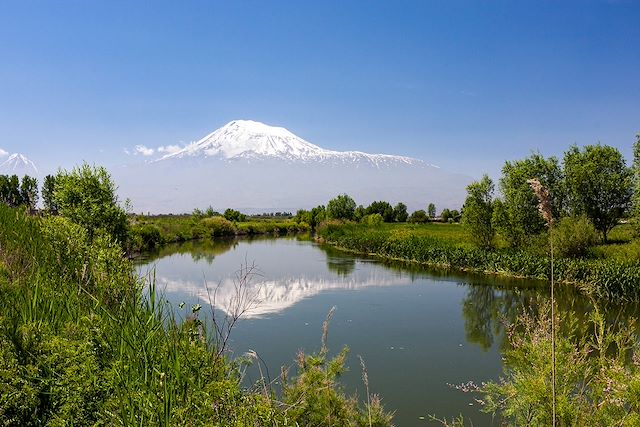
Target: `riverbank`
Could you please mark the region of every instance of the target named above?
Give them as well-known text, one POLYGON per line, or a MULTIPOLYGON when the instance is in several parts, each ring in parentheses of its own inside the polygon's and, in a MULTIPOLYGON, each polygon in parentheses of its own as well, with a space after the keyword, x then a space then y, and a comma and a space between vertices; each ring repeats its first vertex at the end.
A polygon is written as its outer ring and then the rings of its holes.
POLYGON ((174 215, 137 216, 130 217, 129 222, 131 230, 130 252, 139 253, 156 249, 170 243, 177 243, 205 238, 264 235, 280 235, 309 232, 310 226, 303 222, 296 222, 290 219, 274 217, 262 218, 250 218, 244 221, 230 221, 221 216, 174 215))
MULTIPOLYGON (((454 225, 407 226, 403 224, 379 226, 370 226, 363 224, 327 222, 317 229, 316 239, 340 249, 357 253, 377 256, 381 258, 413 262, 432 267, 524 278, 550 280, 551 260, 540 248, 532 247, 528 250, 517 250, 501 247, 493 251, 487 251, 476 248, 467 240, 463 227, 454 225)), ((620 251, 610 250, 610 256, 603 258, 555 258, 554 263, 554 278, 559 283, 569 284, 601 297, 626 301, 640 301, 640 260, 619 257, 620 251)), ((604 253, 605 249, 595 248, 594 252, 604 253)))
MULTIPOLYGON (((20 209, 12 209, 0 203, 0 317, 0 417, 6 425, 267 425, 271 426, 326 425, 329 418, 340 425, 364 426, 371 416, 378 425, 389 427, 391 418, 377 401, 364 405, 345 395, 336 378, 343 366, 345 350, 336 358, 330 358, 324 345, 317 354, 297 356, 301 364, 291 371, 277 394, 263 378, 250 388, 243 386, 243 367, 252 360, 249 355, 233 361, 225 348, 230 328, 224 332, 208 326, 199 305, 185 307, 181 314, 164 299, 157 297, 153 283, 144 283, 135 274, 131 263, 122 256, 123 248, 108 234, 98 233, 91 237, 83 226, 61 216, 30 216, 20 209)), ((237 287, 244 286, 240 276, 237 287)))

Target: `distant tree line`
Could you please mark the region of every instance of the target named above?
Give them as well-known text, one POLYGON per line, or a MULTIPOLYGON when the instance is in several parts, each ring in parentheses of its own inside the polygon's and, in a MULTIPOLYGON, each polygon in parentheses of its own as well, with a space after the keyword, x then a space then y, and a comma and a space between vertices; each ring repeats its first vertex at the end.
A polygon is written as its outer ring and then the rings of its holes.
POLYGON ((393 206, 388 201, 375 201, 366 207, 357 204, 352 197, 346 194, 341 194, 329 201, 326 206, 320 205, 310 210, 299 209, 293 219, 298 222, 305 222, 314 229, 323 221, 333 219, 366 223, 372 225, 383 223, 424 223, 433 221, 458 222, 461 216, 458 210, 443 209, 439 218, 435 214, 436 206, 431 202, 427 208, 430 214, 423 210, 418 210, 409 215, 406 204, 400 202, 393 206))
POLYGON ((15 207, 24 206, 31 210, 35 210, 38 200, 38 183, 36 178, 25 175, 21 179, 16 175, 0 175, 0 202, 11 207, 15 207))
POLYGON ((527 180, 537 179, 549 192, 552 215, 557 226, 559 234, 566 233, 568 238, 581 238, 597 233, 607 243, 609 231, 625 216, 630 216, 636 223, 640 224, 640 135, 638 135, 634 147, 634 159, 632 167, 628 167, 621 153, 614 147, 599 144, 582 147, 572 146, 565 152, 562 163, 555 157, 546 158, 537 152, 524 159, 505 162, 498 185, 503 198, 496 198, 494 183, 487 175, 467 187, 467 195, 463 209, 463 220, 478 245, 489 249, 495 246, 495 237, 498 233, 510 247, 519 248, 529 244, 535 237, 545 233, 546 224, 538 209, 538 200, 527 180))

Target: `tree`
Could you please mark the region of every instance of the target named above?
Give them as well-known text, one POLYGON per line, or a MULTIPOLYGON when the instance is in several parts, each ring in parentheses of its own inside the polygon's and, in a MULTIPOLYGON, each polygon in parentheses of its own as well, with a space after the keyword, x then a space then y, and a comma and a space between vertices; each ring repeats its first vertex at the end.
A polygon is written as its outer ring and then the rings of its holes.
POLYGON ((22 204, 22 195, 20 191, 20 182, 17 175, 7 176, 3 175, 2 184, 1 182, 2 190, 2 201, 10 207, 16 207, 22 204))
POLYGON ((429 218, 424 210, 417 210, 412 213, 408 219, 409 224, 410 223, 425 223, 429 221, 429 218))
POLYGON ((408 217, 407 208, 407 207, 404 203, 400 202, 394 207, 393 211, 393 215, 395 222, 406 222, 408 217))
POLYGON ((361 205, 358 205, 354 212, 354 220, 359 222, 360 221, 367 215, 366 209, 361 205))
POLYGON ((371 215, 376 213, 380 214, 385 222, 392 222, 394 219, 394 212, 392 206, 388 202, 384 201, 373 201, 366 209, 366 214, 371 215))
POLYGON ((504 203, 499 208, 503 210, 499 215, 501 219, 500 224, 495 224, 497 229, 509 243, 512 247, 519 247, 526 243, 528 237, 538 234, 544 230, 545 224, 538 211, 538 200, 527 182, 528 179, 537 179, 549 192, 552 198, 552 211, 555 218, 560 218, 564 205, 563 176, 557 158, 553 157, 546 159, 538 153, 534 153, 525 159, 512 162, 506 161, 502 169, 502 176, 500 180, 500 188, 504 198, 504 203))
POLYGON ((342 194, 329 201, 326 208, 326 216, 330 219, 353 220, 355 212, 356 207, 356 203, 351 197, 346 194, 342 194))
POLYGON ((429 217, 433 219, 436 215, 436 207, 434 203, 429 203, 427 210, 428 214, 429 217))
POLYGON ((630 207, 632 196, 632 170, 628 168, 621 154, 615 147, 597 145, 586 145, 582 150, 574 145, 564 155, 564 168, 571 212, 575 215, 585 214, 591 221, 597 230, 602 234, 603 240, 607 243, 607 233, 617 224, 618 220, 630 207))
POLYGON ((451 217, 454 221, 455 222, 459 222, 461 218, 461 215, 459 211, 454 209, 454 210, 451 211, 451 217))
POLYGON ((69 171, 59 171, 55 178, 54 200, 59 209, 61 215, 82 226, 86 229, 90 240, 100 231, 104 231, 121 244, 126 242, 128 235, 128 223, 125 210, 119 205, 118 197, 115 193, 117 187, 104 167, 91 166, 86 163, 69 171))
POLYGON ((443 222, 448 222, 451 217, 452 219, 451 212, 448 208, 446 208, 441 211, 440 218, 441 218, 443 222))
POLYGON ((243 214, 239 211, 229 208, 225 210, 223 215, 225 219, 229 221, 242 222, 246 221, 246 215, 243 214))
POLYGON ((41 191, 44 209, 55 216, 58 212, 58 207, 55 201, 54 195, 55 191, 56 183, 55 176, 47 175, 44 179, 43 186, 41 191))
POLYGON ((467 188, 467 196, 464 203, 462 221, 469 230, 473 239, 474 243, 484 249, 492 249, 494 245, 495 230, 492 225, 494 184, 492 180, 485 174, 481 180, 470 184, 467 188))
POLYGON ((20 193, 21 203, 26 206, 30 210, 34 210, 38 201, 38 183, 36 178, 31 177, 25 174, 22 178, 20 188, 20 193))

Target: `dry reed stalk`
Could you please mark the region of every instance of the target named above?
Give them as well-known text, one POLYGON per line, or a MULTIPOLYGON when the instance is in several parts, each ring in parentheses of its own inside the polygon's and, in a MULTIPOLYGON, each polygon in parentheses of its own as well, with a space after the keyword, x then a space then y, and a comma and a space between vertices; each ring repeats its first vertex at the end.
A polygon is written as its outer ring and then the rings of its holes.
POLYGON ((538 209, 544 219, 549 230, 550 251, 551 259, 551 321, 552 367, 552 426, 556 427, 556 366, 555 343, 555 310, 554 287, 554 250, 552 230, 554 222, 551 205, 551 197, 548 190, 541 184, 539 180, 534 178, 527 181, 538 199, 538 209))

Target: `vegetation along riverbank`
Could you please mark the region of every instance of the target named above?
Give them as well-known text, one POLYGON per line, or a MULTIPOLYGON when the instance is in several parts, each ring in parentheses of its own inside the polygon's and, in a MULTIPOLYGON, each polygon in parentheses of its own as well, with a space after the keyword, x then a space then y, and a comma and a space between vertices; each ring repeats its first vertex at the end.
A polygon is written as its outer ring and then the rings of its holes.
POLYGON ((551 279, 551 247, 555 252, 554 278, 561 283, 573 284, 600 297, 636 301, 640 300, 640 135, 634 146, 635 158, 632 166, 628 168, 620 152, 610 146, 592 145, 581 148, 573 146, 566 151, 562 164, 554 157, 546 158, 536 153, 522 160, 505 162, 499 182, 501 198, 495 197, 493 181, 487 176, 469 185, 461 216, 462 224, 398 224, 383 222, 379 214, 362 216, 357 222, 355 202, 344 194, 329 202, 325 216, 328 220, 317 225, 317 237, 322 241, 347 250, 440 267, 530 278, 551 279), (532 177, 541 183, 549 193, 549 229, 539 211, 538 200, 530 185, 532 177))
MULTIPOLYGON (((0 203, 0 382, 0 424, 8 426, 66 425, 165 425, 295 426, 304 425, 368 426, 389 426, 391 417, 383 410, 379 399, 372 397, 365 406, 343 393, 337 379, 344 368, 346 348, 332 358, 327 348, 327 327, 317 333, 322 337, 320 350, 313 355, 299 354, 296 372, 283 371, 281 392, 276 393, 265 379, 250 387, 243 386, 242 365, 253 360, 251 355, 237 359, 229 359, 225 350, 226 337, 208 319, 204 319, 198 306, 188 307, 182 314, 155 293, 152 282, 149 289, 134 273, 131 262, 123 256, 130 233, 127 217, 114 194, 114 184, 104 169, 85 166, 58 174, 51 202, 55 202, 56 214, 29 215, 26 208, 0 203)), ((238 283, 239 289, 249 277, 244 275, 238 283)))

